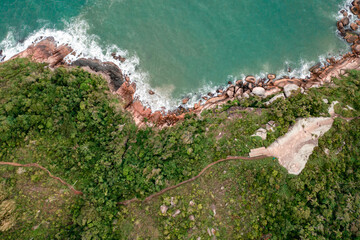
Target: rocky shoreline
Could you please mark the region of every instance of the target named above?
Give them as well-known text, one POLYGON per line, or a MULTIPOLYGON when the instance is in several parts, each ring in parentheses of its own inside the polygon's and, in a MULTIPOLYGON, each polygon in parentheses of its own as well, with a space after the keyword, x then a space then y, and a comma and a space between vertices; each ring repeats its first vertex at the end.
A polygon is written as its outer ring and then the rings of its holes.
MULTIPOLYGON (((203 110, 210 109, 236 99, 248 98, 253 95, 264 98, 274 95, 275 96, 266 103, 270 104, 278 98, 285 98, 290 96, 293 90, 299 90, 303 93, 307 89, 320 86, 331 81, 333 77, 338 77, 345 74, 346 70, 355 69, 360 69, 360 36, 357 32, 360 25, 360 12, 360 0, 354 0, 349 10, 353 15, 349 16, 348 10, 342 9, 343 18, 337 22, 337 28, 341 37, 351 45, 352 51, 343 55, 341 59, 329 58, 325 64, 317 64, 309 69, 310 73, 310 77, 304 78, 292 78, 285 76, 279 78, 274 74, 268 74, 267 78, 257 79, 253 76, 248 76, 244 79, 240 79, 234 84, 230 83, 225 90, 217 90, 216 94, 210 93, 197 103, 191 108, 185 108, 180 106, 174 111, 157 111, 153 112, 150 108, 145 107, 139 100, 134 97, 136 90, 136 84, 132 82, 129 76, 125 75, 117 65, 111 62, 104 62, 94 59, 79 59, 71 63, 65 61, 66 56, 74 53, 70 46, 63 45, 57 46, 55 39, 51 38, 39 39, 39 42, 35 43, 22 52, 13 57, 29 58, 33 61, 47 63, 51 69, 61 66, 70 67, 80 67, 89 72, 102 75, 108 82, 111 92, 121 97, 123 101, 123 107, 131 113, 137 125, 141 126, 145 125, 162 127, 171 126, 184 119, 186 113, 191 113, 200 114, 203 110)), ((123 57, 112 54, 114 60, 126 61, 123 57)), ((190 100, 186 98, 181 101, 183 106, 190 100)), ((0 62, 5 58, 0 49, 0 62)), ((153 90, 149 90, 149 95, 154 94, 153 90)))

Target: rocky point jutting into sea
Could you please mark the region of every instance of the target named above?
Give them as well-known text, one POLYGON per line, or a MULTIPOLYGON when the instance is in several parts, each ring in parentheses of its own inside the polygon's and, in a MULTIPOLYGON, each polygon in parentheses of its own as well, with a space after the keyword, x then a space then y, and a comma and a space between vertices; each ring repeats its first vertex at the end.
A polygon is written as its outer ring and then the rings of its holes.
MULTIPOLYGON (((111 62, 104 62, 94 59, 88 59, 82 58, 70 63, 65 61, 66 56, 74 53, 73 49, 66 45, 57 45, 56 40, 50 37, 39 39, 24 51, 14 56, 13 58, 20 57, 25 58, 27 57, 36 62, 41 62, 48 63, 50 68, 56 68, 60 66, 71 67, 80 67, 87 71, 102 75, 107 81, 112 92, 122 98, 124 108, 131 113, 136 123, 141 126, 142 125, 170 126, 183 119, 186 113, 191 113, 200 114, 203 110, 210 109, 236 99, 247 98, 253 95, 264 98, 273 95, 275 96, 267 102, 270 103, 276 99, 288 97, 291 91, 296 90, 303 92, 307 89, 320 86, 331 81, 333 77, 338 77, 345 74, 346 70, 355 69, 360 69, 360 38, 357 32, 360 24, 360 0, 355 0, 349 9, 344 9, 341 11, 343 18, 337 22, 338 34, 347 42, 351 45, 352 51, 343 55, 341 59, 329 58, 325 64, 317 64, 309 69, 310 76, 305 78, 291 78, 287 76, 281 76, 279 77, 274 74, 268 74, 266 78, 258 79, 253 76, 248 76, 233 83, 229 82, 229 86, 224 90, 217 90, 216 94, 210 93, 197 103, 191 108, 187 108, 180 106, 174 111, 165 112, 165 110, 153 112, 150 108, 144 106, 139 100, 134 97, 136 90, 136 84, 115 64, 111 62), (349 11, 354 15, 350 16, 349 11)), ((114 53, 113 58, 120 61, 124 61, 124 57, 118 56, 114 53)), ((181 101, 184 106, 190 100, 186 98, 181 101)), ((4 60, 5 57, 0 50, 0 60, 4 60)), ((149 89, 149 95, 155 93, 149 89)))

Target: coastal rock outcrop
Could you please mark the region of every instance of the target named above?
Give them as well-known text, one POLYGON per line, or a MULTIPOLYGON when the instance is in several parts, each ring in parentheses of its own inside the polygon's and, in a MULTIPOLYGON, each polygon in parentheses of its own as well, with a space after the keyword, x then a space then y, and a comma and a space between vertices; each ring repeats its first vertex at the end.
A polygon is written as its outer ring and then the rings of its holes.
MULTIPOLYGON (((168 112, 164 110, 152 113, 151 109, 146 107, 134 97, 136 89, 136 84, 131 82, 130 76, 123 74, 120 68, 115 64, 111 62, 104 62, 94 59, 78 59, 69 65, 65 60, 67 56, 74 52, 68 45, 58 45, 53 37, 42 39, 30 46, 24 51, 13 57, 26 57, 31 59, 36 62, 41 62, 48 63, 50 67, 56 67, 62 65, 70 67, 80 67, 93 73, 101 74, 108 82, 112 92, 118 94, 124 103, 124 108, 131 112, 135 120, 138 125, 156 125, 160 127, 173 125, 177 122, 183 119, 186 113, 192 113, 199 114, 206 109, 210 109, 222 104, 226 104, 229 100, 248 98, 253 95, 262 97, 275 96, 264 105, 270 104, 277 99, 291 96, 291 92, 300 88, 302 92, 306 89, 320 86, 331 81, 333 77, 338 77, 345 74, 348 69, 360 69, 360 38, 358 32, 360 21, 353 18, 360 17, 360 0, 356 0, 352 2, 350 10, 355 16, 349 15, 346 10, 342 10, 343 18, 336 23, 341 36, 351 45, 352 52, 343 55, 340 60, 336 60, 332 57, 322 64, 318 63, 309 69, 311 76, 302 79, 292 78, 288 76, 282 76, 279 78, 274 74, 269 74, 264 78, 258 79, 254 76, 248 76, 244 79, 238 79, 234 85, 229 81, 230 86, 225 89, 219 89, 214 93, 210 93, 205 96, 199 97, 202 101, 195 103, 192 108, 188 108, 180 107, 174 111, 168 112)), ((113 52, 112 57, 123 63, 126 59, 113 52)), ((181 101, 183 105, 188 104, 190 99, 186 98, 181 101)), ((151 90, 147 90, 150 95, 156 94, 151 90)), ((0 50, 0 60, 4 57, 0 50)))
POLYGON ((131 84, 128 82, 124 82, 121 86, 116 92, 119 95, 123 98, 125 104, 125 108, 126 108, 131 104, 133 103, 135 91, 136 91, 136 86, 135 84, 131 84))
POLYGON ((64 59, 68 55, 73 51, 69 46, 63 45, 58 46, 54 38, 50 37, 30 46, 24 51, 11 58, 30 58, 33 62, 48 63, 50 67, 54 67, 61 64, 65 63, 64 59))
POLYGON ((74 66, 83 67, 88 67, 92 70, 98 73, 104 73, 109 76, 111 80, 111 84, 115 91, 116 91, 121 87, 125 80, 123 75, 122 72, 117 65, 111 62, 104 62, 104 63, 98 60, 94 59, 88 59, 82 58, 75 61, 70 65, 74 66))

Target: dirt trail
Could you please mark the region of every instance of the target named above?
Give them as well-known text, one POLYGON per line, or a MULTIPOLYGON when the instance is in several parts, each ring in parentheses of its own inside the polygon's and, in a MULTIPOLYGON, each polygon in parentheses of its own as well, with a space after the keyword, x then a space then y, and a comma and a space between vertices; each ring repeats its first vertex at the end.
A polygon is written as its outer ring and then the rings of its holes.
MULTIPOLYGON (((212 163, 208 165, 196 176, 192 178, 173 186, 171 186, 162 190, 161 191, 151 195, 144 199, 145 202, 150 200, 163 194, 171 190, 193 181, 197 179, 202 176, 205 172, 207 170, 213 166, 219 163, 232 160, 258 160, 268 157, 266 156, 246 157, 239 157, 241 156, 235 157, 230 156, 225 159, 222 159, 212 163)), ((140 202, 142 201, 136 198, 132 198, 134 199, 118 202, 118 205, 128 205, 134 202, 140 202)))
POLYGON ((53 175, 51 173, 49 170, 36 163, 22 164, 10 162, 0 162, 0 165, 6 165, 18 167, 34 167, 39 168, 43 170, 48 173, 48 175, 52 178, 57 180, 62 183, 62 184, 67 186, 73 193, 77 195, 81 195, 83 194, 82 192, 75 189, 74 188, 74 187, 60 178, 53 175))

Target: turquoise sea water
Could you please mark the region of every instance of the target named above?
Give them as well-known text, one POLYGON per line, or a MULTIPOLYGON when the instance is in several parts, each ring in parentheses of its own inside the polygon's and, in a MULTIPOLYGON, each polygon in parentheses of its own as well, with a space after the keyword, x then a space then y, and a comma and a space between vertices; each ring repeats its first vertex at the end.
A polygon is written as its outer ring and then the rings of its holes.
POLYGON ((118 63, 138 84, 138 94, 140 99, 157 109, 163 106, 168 108, 178 106, 181 98, 192 93, 195 101, 197 94, 212 90, 217 86, 225 85, 227 81, 237 79, 249 74, 260 75, 270 72, 294 76, 307 74, 307 70, 310 65, 329 55, 338 55, 346 50, 347 46, 336 34, 336 19, 345 0, 229 0, 147 0, 33 0, 1 0, 0 5, 0 40, 3 39, 0 45, 8 57, 25 47, 41 35, 53 35, 59 42, 71 44, 79 56, 95 57, 104 60, 111 60, 110 53, 115 50, 129 59, 123 64, 118 63), (157 93, 154 97, 146 93, 150 87, 157 93), (289 67, 293 70, 287 73, 289 67))

